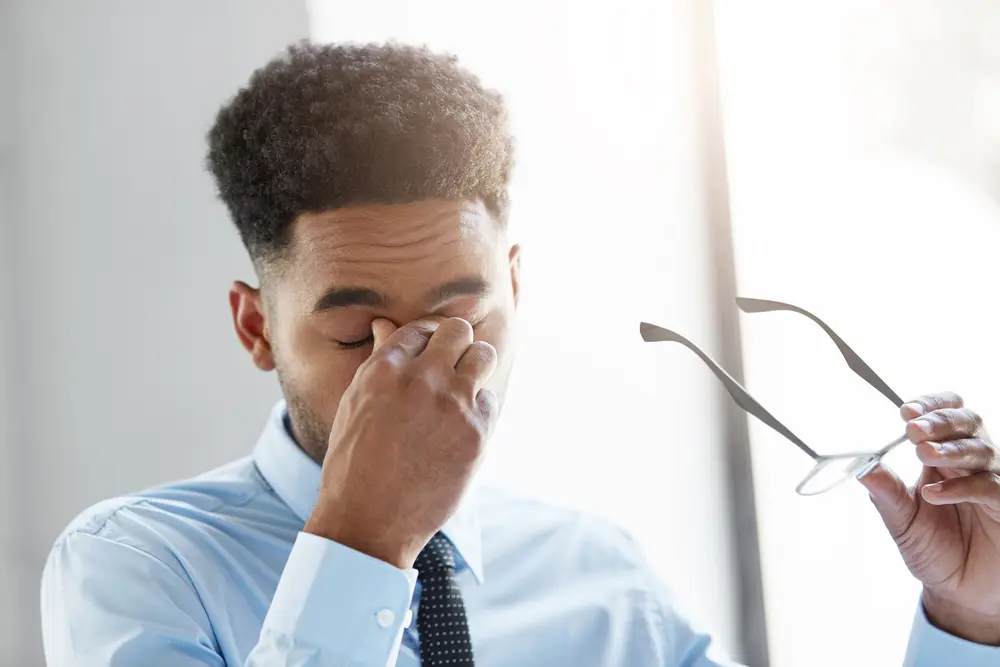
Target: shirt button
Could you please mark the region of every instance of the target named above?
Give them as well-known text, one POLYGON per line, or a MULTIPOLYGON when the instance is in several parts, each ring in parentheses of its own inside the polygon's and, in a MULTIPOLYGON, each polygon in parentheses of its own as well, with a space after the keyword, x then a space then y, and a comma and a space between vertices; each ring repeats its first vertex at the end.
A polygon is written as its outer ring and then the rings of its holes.
POLYGON ((389 609, 382 609, 376 613, 376 621, 379 626, 383 628, 389 628, 395 623, 395 613, 389 609))

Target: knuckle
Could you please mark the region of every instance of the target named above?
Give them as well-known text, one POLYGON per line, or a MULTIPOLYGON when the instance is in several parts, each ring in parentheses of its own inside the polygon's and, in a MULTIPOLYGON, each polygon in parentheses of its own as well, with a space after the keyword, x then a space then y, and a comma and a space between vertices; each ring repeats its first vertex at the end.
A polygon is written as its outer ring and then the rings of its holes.
POLYGON ((457 331, 466 332, 471 335, 473 332, 473 328, 470 322, 464 318, 455 317, 447 319, 448 325, 455 327, 457 331))
POLYGON ((959 458, 968 458, 975 455, 978 451, 973 442, 968 440, 956 440, 948 443, 947 447, 951 452, 952 456, 959 458))
POLYGON ((411 346, 416 343, 418 343, 420 338, 428 335, 424 329, 415 323, 409 323, 402 328, 395 334, 398 341, 395 346, 411 346))
POLYGON ((435 399, 439 409, 446 413, 456 413, 462 410, 462 403, 455 391, 438 391, 435 395, 435 399))
POLYGON ((471 340, 473 336, 473 328, 469 322, 461 318, 448 318, 440 327, 438 330, 450 337, 461 340, 466 338, 471 340))
POLYGON ((950 391, 929 394, 922 396, 913 402, 921 404, 927 412, 952 408, 959 408, 963 406, 963 400, 957 393, 950 391))
POLYGON ((939 412, 941 418, 945 423, 950 431, 971 435, 977 431, 981 422, 979 415, 972 411, 964 408, 954 409, 943 410, 939 412))
POLYGON ((966 452, 969 458, 973 460, 982 467, 989 468, 995 457, 995 453, 989 445, 981 440, 967 440, 966 452))
POLYGON ((977 427, 982 426, 983 422, 982 416, 977 412, 967 408, 963 408, 963 413, 966 419, 970 425, 977 427))
POLYGON ((487 341, 475 341, 473 345, 477 354, 481 356, 484 361, 490 362, 497 358, 498 353, 495 347, 487 341))
POLYGON ((961 439, 947 443, 946 453, 949 459, 960 461, 966 466, 989 469, 996 455, 988 444, 978 439, 961 439))
POLYGON ((957 424, 958 420, 956 412, 948 409, 939 409, 928 416, 938 425, 946 428, 944 429, 951 430, 957 424))
POLYGON ((432 395, 438 393, 439 385, 437 377, 432 368, 424 366, 414 366, 407 376, 405 380, 407 387, 413 392, 423 395, 432 395))
POLYGON ((485 341, 476 341, 471 344, 466 353, 470 357, 469 361, 474 363, 477 368, 487 367, 497 359, 497 353, 494 347, 485 341))
POLYGON ((437 320, 428 318, 412 321, 404 326, 408 335, 421 336, 425 337, 434 333, 439 328, 440 322, 437 320))
POLYGON ((931 394, 921 398, 919 402, 925 407, 928 412, 932 412, 946 407, 946 402, 942 398, 940 394, 931 394))
POLYGON ((469 409, 461 412, 459 417, 453 421, 449 428, 449 440, 451 444, 448 448, 451 455, 464 462, 473 461, 479 457, 485 446, 487 430, 483 426, 480 419, 469 409))
POLYGON ((373 355, 369 360, 367 365, 370 373, 379 378, 387 378, 397 375, 401 367, 401 355, 398 349, 394 348, 385 348, 378 354, 373 355))

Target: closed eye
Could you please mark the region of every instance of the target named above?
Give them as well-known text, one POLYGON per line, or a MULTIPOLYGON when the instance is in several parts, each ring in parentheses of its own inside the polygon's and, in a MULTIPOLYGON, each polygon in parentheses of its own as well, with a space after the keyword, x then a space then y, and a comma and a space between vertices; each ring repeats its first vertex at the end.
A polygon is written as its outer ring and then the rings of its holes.
POLYGON ((373 335, 369 335, 363 339, 355 341, 340 341, 338 340, 334 341, 337 346, 342 349, 354 349, 362 347, 370 343, 373 343, 374 339, 373 335))
MULTIPOLYGON (((349 350, 363 347, 374 342, 374 336, 371 334, 363 339, 352 341, 345 341, 335 340, 334 343, 341 349, 349 350)), ((474 330, 476 330, 485 322, 485 318, 478 321, 470 323, 474 330)))

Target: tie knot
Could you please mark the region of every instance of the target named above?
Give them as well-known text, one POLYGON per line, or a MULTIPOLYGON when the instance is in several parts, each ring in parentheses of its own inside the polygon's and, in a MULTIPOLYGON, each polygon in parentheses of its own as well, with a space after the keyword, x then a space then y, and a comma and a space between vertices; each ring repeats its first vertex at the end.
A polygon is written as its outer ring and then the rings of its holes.
POLYGON ((451 543, 442 533, 438 532, 434 536, 423 549, 418 556, 414 564, 421 577, 426 573, 430 573, 455 569, 455 557, 451 543))

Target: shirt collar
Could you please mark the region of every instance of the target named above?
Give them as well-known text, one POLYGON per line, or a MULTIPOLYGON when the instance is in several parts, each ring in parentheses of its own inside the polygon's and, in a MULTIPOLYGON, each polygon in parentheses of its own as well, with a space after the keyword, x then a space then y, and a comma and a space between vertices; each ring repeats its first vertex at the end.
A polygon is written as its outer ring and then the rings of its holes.
MULTIPOLYGON (((278 496, 303 522, 307 521, 317 501, 321 478, 321 468, 298 447, 286 428, 287 406, 285 401, 281 401, 274 407, 254 450, 253 459, 262 476, 278 496)), ((456 564, 458 568, 468 567, 479 584, 483 582, 483 566, 481 528, 469 494, 452 517, 440 530, 452 543, 456 550, 456 564)))

